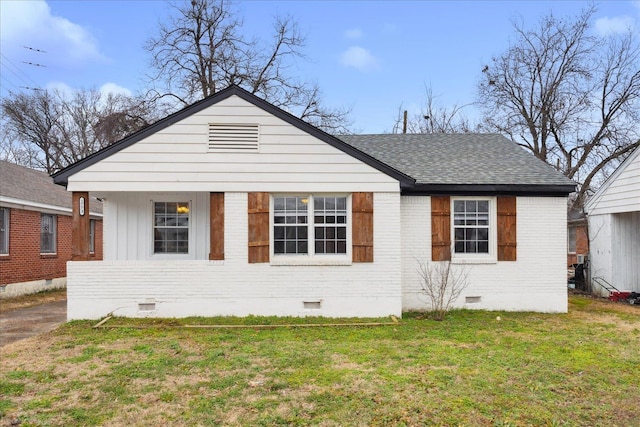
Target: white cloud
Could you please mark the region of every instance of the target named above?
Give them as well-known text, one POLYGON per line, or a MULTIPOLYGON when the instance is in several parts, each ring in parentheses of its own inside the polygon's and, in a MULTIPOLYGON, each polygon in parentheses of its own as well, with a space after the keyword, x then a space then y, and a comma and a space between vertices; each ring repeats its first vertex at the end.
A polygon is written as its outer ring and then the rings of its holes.
POLYGON ((341 58, 341 63, 346 67, 353 67, 363 72, 367 72, 375 70, 379 68, 378 60, 366 49, 359 46, 352 46, 342 53, 341 58))
POLYGON ((599 34, 604 35, 612 33, 620 33, 625 32, 634 27, 635 21, 633 18, 627 15, 622 16, 614 17, 613 18, 605 17, 597 19, 595 23, 595 29, 599 34))
POLYGON ((24 55, 24 46, 32 47, 46 52, 31 55, 38 61, 49 67, 74 68, 93 61, 103 62, 107 59, 99 50, 96 41, 90 33, 81 26, 62 17, 52 15, 50 7, 44 0, 22 1, 2 0, 0 18, 2 48, 5 56, 14 55, 21 50, 20 55, 24 55))
POLYGON ((358 28, 353 28, 355 29, 350 29, 346 31, 345 32, 345 37, 349 38, 350 39, 358 39, 362 38, 364 34, 363 34, 362 30, 358 28))
POLYGON ((54 81, 50 82, 46 85, 46 90, 58 92, 62 94, 66 98, 72 98, 76 90, 64 82, 54 81))
POLYGON ((128 89, 111 82, 108 82, 101 86, 99 90, 103 96, 110 94, 119 95, 132 96, 132 92, 128 89))

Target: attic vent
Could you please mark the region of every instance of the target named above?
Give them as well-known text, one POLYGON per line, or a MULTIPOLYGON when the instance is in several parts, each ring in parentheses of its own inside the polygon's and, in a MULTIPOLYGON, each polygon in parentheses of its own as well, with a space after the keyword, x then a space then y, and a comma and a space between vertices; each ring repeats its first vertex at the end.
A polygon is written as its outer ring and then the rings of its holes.
POLYGON ((258 149, 259 139, 259 125, 235 124, 209 124, 209 151, 255 151, 258 149))

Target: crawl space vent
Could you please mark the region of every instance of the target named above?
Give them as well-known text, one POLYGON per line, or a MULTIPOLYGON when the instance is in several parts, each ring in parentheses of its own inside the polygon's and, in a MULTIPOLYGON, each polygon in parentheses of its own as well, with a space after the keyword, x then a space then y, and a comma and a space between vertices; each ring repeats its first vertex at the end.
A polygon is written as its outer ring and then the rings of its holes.
POLYGON ((320 309, 321 307, 321 302, 319 301, 304 301, 303 304, 304 308, 307 309, 320 309))
POLYGON ((156 304, 154 303, 139 303, 138 311, 152 311, 156 309, 156 304))
POLYGON ((209 124, 209 152, 228 151, 257 151, 259 144, 259 125, 235 124, 209 124))
POLYGON ((479 296, 468 296, 466 297, 465 298, 465 303, 480 303, 481 301, 481 297, 479 296))

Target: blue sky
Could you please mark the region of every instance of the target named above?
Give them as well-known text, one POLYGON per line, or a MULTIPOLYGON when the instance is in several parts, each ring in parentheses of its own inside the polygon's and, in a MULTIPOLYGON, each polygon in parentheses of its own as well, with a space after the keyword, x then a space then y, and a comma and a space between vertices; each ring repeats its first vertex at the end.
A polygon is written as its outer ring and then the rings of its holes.
MULTIPOLYGON (((306 60, 299 60, 292 71, 301 77, 319 82, 326 105, 351 107, 354 131, 366 133, 390 132, 401 104, 411 114, 418 113, 424 98, 425 85, 430 85, 440 105, 466 105, 475 101, 475 86, 483 65, 505 50, 513 36, 512 20, 520 20, 532 27, 540 17, 552 11, 557 16, 576 16, 589 2, 581 1, 271 1, 237 1, 234 6, 244 18, 244 32, 259 37, 269 37, 274 14, 292 15, 307 35, 306 60)), ((147 39, 156 34, 158 21, 166 19, 171 10, 167 2, 152 0, 65 1, 61 0, 0 0, 1 94, 30 87, 90 88, 135 93, 145 89, 144 76, 149 56, 142 46, 147 39)), ((605 1, 597 4, 598 10, 592 31, 601 34, 631 27, 640 30, 640 1, 605 1)), ((477 117, 477 110, 472 104, 463 110, 469 118, 477 117)))

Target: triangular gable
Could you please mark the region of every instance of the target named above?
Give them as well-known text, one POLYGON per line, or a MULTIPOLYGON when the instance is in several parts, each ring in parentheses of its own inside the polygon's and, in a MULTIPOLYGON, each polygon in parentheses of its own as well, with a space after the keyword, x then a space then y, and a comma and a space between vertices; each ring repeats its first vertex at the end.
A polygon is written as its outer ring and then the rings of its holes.
POLYGON ((637 147, 616 169, 594 194, 585 204, 585 209, 588 213, 594 211, 602 198, 607 192, 611 186, 618 178, 636 159, 640 159, 640 147, 637 147))
POLYGON ((324 142, 404 184, 414 184, 414 179, 367 154, 345 143, 339 139, 313 126, 239 87, 234 85, 168 116, 113 144, 100 150, 52 175, 55 183, 67 186, 69 177, 102 160, 168 127, 182 120, 230 97, 235 95, 310 135, 324 142))

